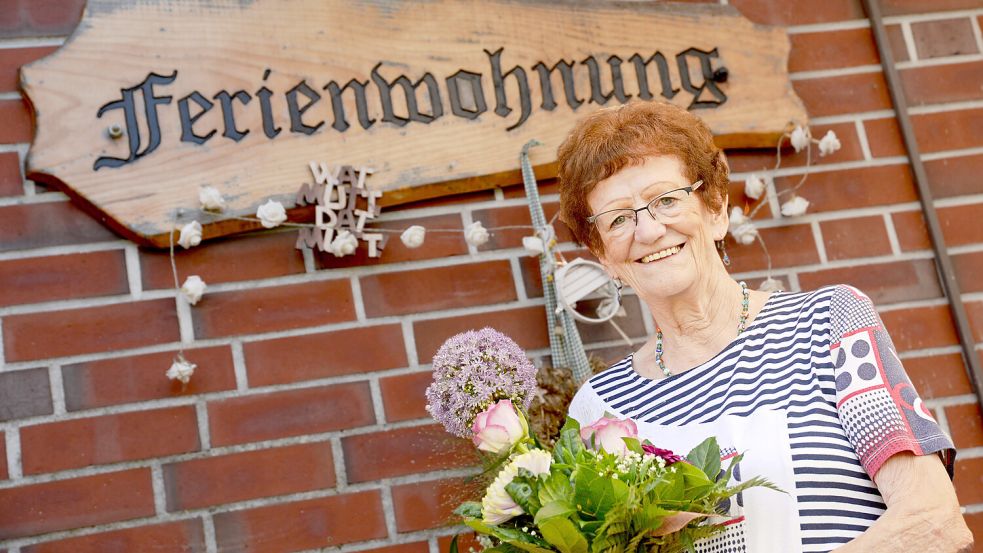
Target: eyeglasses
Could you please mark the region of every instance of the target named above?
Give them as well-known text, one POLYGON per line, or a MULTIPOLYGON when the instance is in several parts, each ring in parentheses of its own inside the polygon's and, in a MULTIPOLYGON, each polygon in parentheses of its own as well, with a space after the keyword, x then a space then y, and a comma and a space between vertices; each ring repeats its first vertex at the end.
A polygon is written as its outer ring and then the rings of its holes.
POLYGON ((587 218, 587 222, 596 226, 600 234, 613 238, 620 238, 634 232, 639 212, 647 210, 654 220, 663 224, 669 223, 680 216, 683 212, 683 202, 697 189, 703 184, 703 180, 699 180, 689 186, 673 189, 658 196, 641 208, 621 208, 609 210, 587 218))

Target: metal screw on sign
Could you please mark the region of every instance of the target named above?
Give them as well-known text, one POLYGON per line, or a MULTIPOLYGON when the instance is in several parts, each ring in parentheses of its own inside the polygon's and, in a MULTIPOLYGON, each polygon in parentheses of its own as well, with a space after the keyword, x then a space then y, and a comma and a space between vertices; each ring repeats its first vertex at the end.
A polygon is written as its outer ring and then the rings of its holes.
POLYGON ((123 130, 120 124, 112 124, 108 129, 108 133, 109 137, 115 140, 121 138, 123 135, 123 130))

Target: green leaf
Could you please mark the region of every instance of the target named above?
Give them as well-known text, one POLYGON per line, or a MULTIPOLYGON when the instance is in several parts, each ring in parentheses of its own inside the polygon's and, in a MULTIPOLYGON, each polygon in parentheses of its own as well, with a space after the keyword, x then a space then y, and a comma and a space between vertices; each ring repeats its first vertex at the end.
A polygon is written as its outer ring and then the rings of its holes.
MULTIPOLYGON (((580 437, 579 428, 565 425, 564 429, 562 430, 554 448, 553 455, 555 462, 570 465, 576 464, 578 454, 584 448, 580 437)), ((573 419, 568 419, 568 422, 573 419)))
POLYGON ((618 503, 623 502, 628 492, 628 486, 623 482, 598 473, 595 468, 589 465, 579 465, 574 480, 574 489, 575 493, 574 502, 580 511, 594 516, 599 519, 604 517, 608 510, 618 503))
POLYGON ((587 553, 588 549, 588 543, 586 539, 572 522, 565 518, 556 517, 545 521, 539 525, 540 531, 545 539, 561 553, 587 553))
POLYGON ((450 543, 448 553, 458 553, 458 543, 457 545, 459 535, 455 534, 450 543))
POLYGON ((554 501, 543 504, 541 508, 536 512, 534 520, 536 525, 540 525, 544 521, 556 517, 564 517, 577 512, 575 506, 568 502, 562 501, 554 501))
POLYGON ((533 488, 526 479, 515 478, 514 480, 505 486, 505 490, 509 495, 524 512, 530 514, 536 513, 540 507, 538 496, 533 488))
POLYGON ((711 481, 715 481, 720 471, 720 450, 715 437, 709 437, 693 449, 686 457, 690 463, 701 470, 711 481))
POLYGON ((568 476, 562 472, 558 471, 551 471, 551 473, 541 484, 539 488, 539 499, 541 505, 556 501, 572 502, 574 497, 574 491, 568 476))
POLYGON ((546 549, 541 549, 549 544, 542 540, 513 528, 489 525, 480 520, 469 519, 464 521, 466 525, 470 527, 479 533, 492 536, 513 546, 522 548, 531 551, 537 551, 540 553, 553 553, 546 549), (529 549, 529 545, 538 549, 529 549))
POLYGON ((625 443, 628 449, 633 452, 644 455, 644 451, 641 446, 641 442, 636 438, 626 437, 621 438, 625 443))
POLYGON ((463 503, 454 510, 453 513, 464 518, 474 518, 481 519, 482 517, 481 503, 470 501, 463 503))

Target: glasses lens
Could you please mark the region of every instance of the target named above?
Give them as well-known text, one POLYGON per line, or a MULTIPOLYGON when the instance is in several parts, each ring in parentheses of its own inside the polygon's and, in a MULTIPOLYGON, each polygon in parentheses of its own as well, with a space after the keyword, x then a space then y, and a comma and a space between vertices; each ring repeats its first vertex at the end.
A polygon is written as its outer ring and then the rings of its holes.
POLYGON ((682 211, 683 202, 687 199, 688 193, 683 189, 671 191, 656 198, 648 204, 648 208, 652 215, 658 220, 663 222, 679 215, 682 211))
POLYGON ((634 227, 636 214, 633 210, 627 209, 621 210, 614 210, 603 213, 598 216, 596 222, 599 231, 606 234, 617 236, 629 231, 634 227))

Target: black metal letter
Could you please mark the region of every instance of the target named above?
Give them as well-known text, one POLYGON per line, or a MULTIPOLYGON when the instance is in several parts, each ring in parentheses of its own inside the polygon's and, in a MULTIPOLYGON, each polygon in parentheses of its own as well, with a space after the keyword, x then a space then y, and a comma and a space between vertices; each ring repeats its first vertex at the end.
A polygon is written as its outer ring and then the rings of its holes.
POLYGON ((716 48, 708 52, 693 47, 678 54, 676 58, 680 74, 681 84, 684 89, 693 95, 693 100, 687 109, 695 109, 714 108, 725 103, 727 99, 726 95, 719 88, 713 77, 714 71, 710 60, 719 56, 716 48), (696 56, 699 60, 703 82, 701 86, 697 87, 691 82, 687 56, 696 56), (706 88, 716 100, 701 100, 700 97, 706 88))
POLYGON ((538 72, 542 91, 542 102, 541 107, 546 110, 551 111, 556 108, 557 105, 554 99, 552 88, 551 77, 553 71, 559 68, 567 103, 573 111, 579 107, 584 101, 576 96, 575 85, 573 74, 573 62, 569 62, 561 60, 549 69, 542 61, 532 67, 538 72))
POLYGON ((487 50, 483 50, 490 57, 492 80, 496 98, 496 104, 495 113, 502 117, 506 116, 511 113, 512 109, 508 107, 507 98, 504 83, 504 78, 514 74, 518 86, 521 106, 521 115, 518 121, 505 130, 512 130, 522 125, 527 119, 531 111, 530 91, 525 70, 519 66, 515 66, 507 72, 502 73, 501 66, 501 54, 505 48, 500 48, 493 53, 487 50))
POLYGON ((482 75, 478 73, 473 73, 462 69, 446 79, 448 92, 452 113, 457 116, 472 120, 476 119, 488 109, 484 98, 481 80, 482 75))
POLYGON ((411 121, 422 122, 428 124, 443 115, 443 109, 437 84, 432 74, 427 73, 414 84, 406 77, 401 75, 390 83, 378 73, 378 69, 382 66, 381 62, 376 64, 371 71, 371 77, 379 90, 383 113, 382 121, 392 123, 400 127, 411 121), (398 85, 402 87, 406 100, 408 118, 395 115, 392 103, 392 88, 398 85), (419 111, 416 96, 417 87, 426 82, 431 106, 431 114, 424 114, 419 111))
POLYGON ((103 167, 113 168, 122 166, 152 152, 159 146, 161 139, 161 131, 156 107, 160 104, 170 104, 172 96, 155 97, 153 86, 158 85, 166 85, 172 83, 177 77, 176 69, 171 75, 165 76, 154 73, 150 73, 142 83, 127 89, 121 89, 121 99, 103 105, 97 112, 97 118, 101 118, 105 112, 116 109, 123 109, 130 156, 125 159, 105 156, 97 158, 93 166, 93 170, 98 170, 103 167), (147 146, 143 151, 139 151, 140 143, 140 133, 138 125, 134 95, 137 90, 141 91, 143 97, 149 138, 147 146))
POLYGON ((241 141, 251 130, 240 131, 236 128, 232 103, 233 99, 237 100, 244 105, 248 104, 253 98, 242 89, 231 95, 224 90, 216 94, 213 98, 220 100, 222 108, 223 120, 224 125, 223 136, 230 138, 237 142, 241 141))
MULTIPOLYGON (((273 114, 270 99, 272 95, 272 91, 265 86, 256 91, 256 96, 259 98, 261 109, 264 133, 270 139, 274 138, 283 130, 279 127, 276 127, 273 118, 273 114)), ((268 68, 264 72, 263 79, 265 82, 272 71, 268 68)))
POLYGON ((639 89, 639 97, 645 100, 650 100, 654 97, 649 90, 647 69, 647 65, 654 61, 660 81, 662 90, 661 95, 668 100, 671 100, 679 90, 672 87, 668 64, 664 55, 660 52, 655 52, 648 60, 644 60, 639 54, 635 54, 628 60, 634 63, 639 89))
POLYGON ((310 135, 317 131, 325 122, 320 120, 316 125, 312 126, 305 124, 302 119, 303 114, 321 98, 320 94, 311 88, 304 80, 288 91, 286 95, 291 123, 290 131, 310 135), (308 100, 307 104, 299 108, 297 97, 298 93, 303 94, 308 100))
POLYGON ((195 90, 192 93, 182 98, 178 102, 178 107, 180 116, 182 131, 181 142, 191 142, 197 144, 203 144, 213 136, 217 132, 214 128, 207 134, 203 136, 194 133, 193 123, 213 107, 213 103, 195 90), (190 115, 189 100, 193 100, 201 110, 193 116, 190 115))
POLYGON ((332 126, 335 130, 342 132, 346 131, 350 126, 346 119, 345 114, 342 93, 347 89, 351 89, 355 100, 358 119, 363 129, 367 129, 373 125, 375 120, 369 118, 365 91, 369 81, 362 82, 352 79, 341 88, 334 80, 330 82, 323 88, 330 93, 334 118, 332 126))

